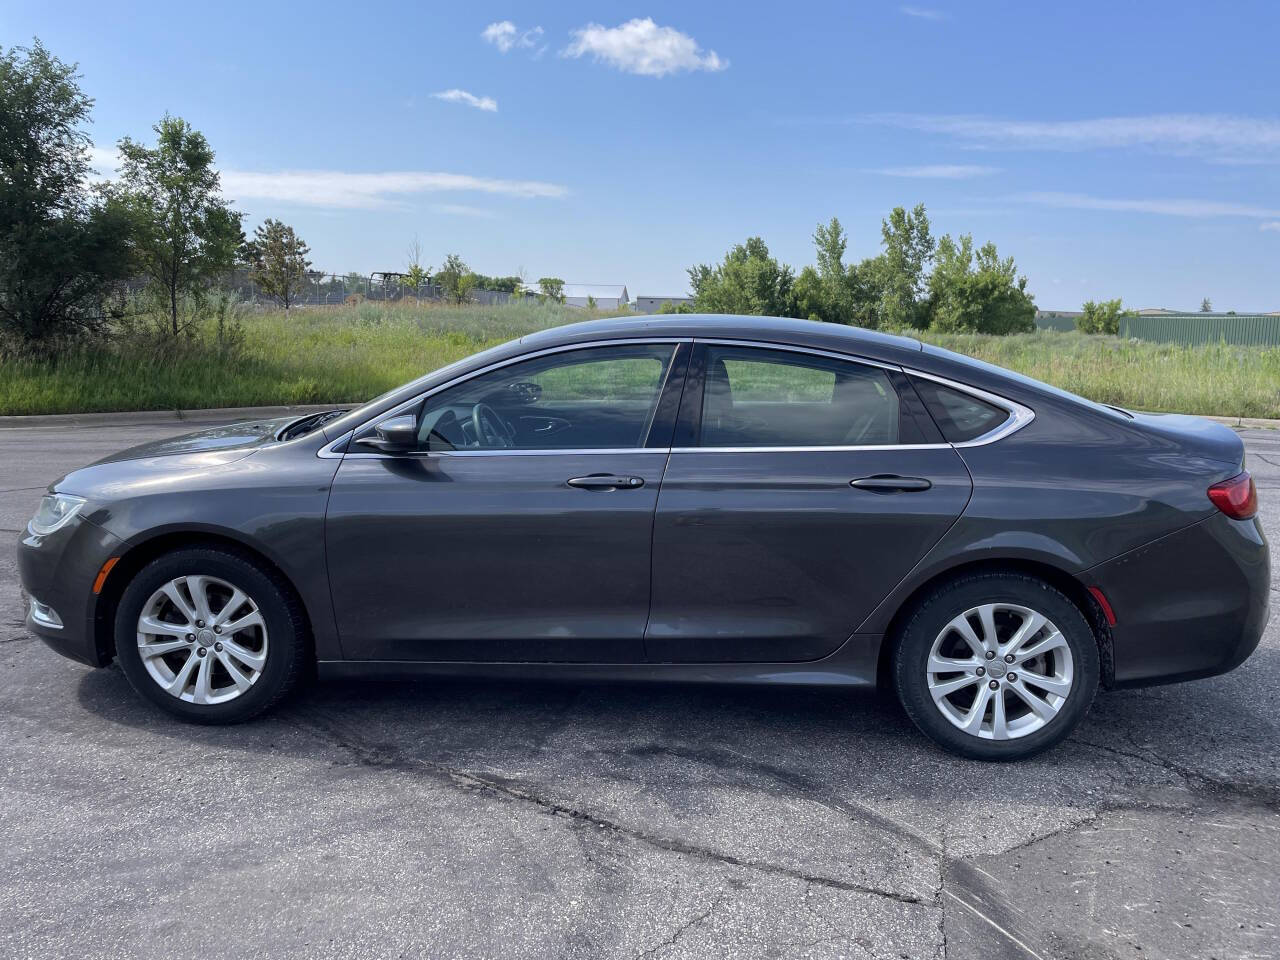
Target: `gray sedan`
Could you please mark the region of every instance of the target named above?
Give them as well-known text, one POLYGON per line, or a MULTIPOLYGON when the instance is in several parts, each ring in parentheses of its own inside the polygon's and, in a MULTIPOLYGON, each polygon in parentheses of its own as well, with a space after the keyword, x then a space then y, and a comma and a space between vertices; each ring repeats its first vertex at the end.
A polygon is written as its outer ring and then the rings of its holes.
POLYGON ((600 320, 541 332, 445 367, 356 409, 220 428, 130 449, 55 481, 18 545, 30 629, 59 652, 97 668, 116 660, 139 694, 186 721, 241 721, 273 705, 310 672, 357 677, 470 674, 778 684, 877 685, 896 692, 910 718, 939 745, 971 757, 1009 760, 1053 746, 1080 721, 1098 690, 1190 679, 1232 670, 1255 649, 1267 619, 1269 559, 1241 441, 1230 429, 1191 416, 1131 414, 910 339, 808 321, 718 315, 600 320))

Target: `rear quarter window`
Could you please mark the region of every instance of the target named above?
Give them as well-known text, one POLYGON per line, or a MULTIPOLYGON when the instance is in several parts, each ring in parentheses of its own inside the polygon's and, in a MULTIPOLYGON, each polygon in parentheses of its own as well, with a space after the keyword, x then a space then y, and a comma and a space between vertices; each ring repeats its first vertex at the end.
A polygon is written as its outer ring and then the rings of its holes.
POLYGON ((945 439, 952 443, 961 443, 976 439, 997 429, 1012 416, 1007 409, 931 380, 912 376, 912 382, 945 439))

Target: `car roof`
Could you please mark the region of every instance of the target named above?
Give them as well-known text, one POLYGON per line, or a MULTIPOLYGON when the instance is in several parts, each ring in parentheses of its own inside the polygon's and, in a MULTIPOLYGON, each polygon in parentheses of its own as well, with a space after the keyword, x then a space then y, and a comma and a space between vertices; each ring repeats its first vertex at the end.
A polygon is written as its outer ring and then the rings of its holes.
POLYGON ((777 317, 718 314, 672 314, 668 315, 605 318, 554 327, 524 336, 519 342, 525 348, 546 348, 596 340, 639 337, 718 338, 806 346, 886 359, 900 359, 903 354, 919 355, 923 348, 919 340, 864 329, 819 321, 777 317))

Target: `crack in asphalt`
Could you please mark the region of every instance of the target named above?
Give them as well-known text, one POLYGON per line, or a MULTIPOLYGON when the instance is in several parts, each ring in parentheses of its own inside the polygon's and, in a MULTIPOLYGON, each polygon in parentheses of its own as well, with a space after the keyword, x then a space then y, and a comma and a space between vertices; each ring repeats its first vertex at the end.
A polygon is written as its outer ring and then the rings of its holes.
POLYGON ((675 946, 684 935, 691 929, 704 921, 723 903, 724 895, 722 894, 715 899, 704 911, 682 924, 665 940, 651 948, 645 950, 638 954, 636 960, 654 957, 661 951, 675 946))
POLYGON ((1128 750, 1076 737, 1071 741, 1121 757, 1139 761, 1167 771, 1209 792, 1240 798, 1270 809, 1280 807, 1280 789, 1275 786, 1242 784, 1212 776, 1167 758, 1140 752, 1136 750, 1128 750))
POLYGON ((292 711, 298 725, 345 750, 362 765, 420 773, 431 772, 441 782, 465 789, 477 790, 502 799, 530 804, 551 815, 592 826, 666 852, 761 872, 849 892, 864 894, 909 905, 927 905, 921 897, 888 889, 855 883, 821 875, 807 874, 800 870, 764 861, 753 861, 710 848, 632 828, 572 806, 541 796, 504 779, 482 776, 419 758, 407 758, 396 751, 368 744, 327 717, 319 718, 313 710, 308 717, 292 711))

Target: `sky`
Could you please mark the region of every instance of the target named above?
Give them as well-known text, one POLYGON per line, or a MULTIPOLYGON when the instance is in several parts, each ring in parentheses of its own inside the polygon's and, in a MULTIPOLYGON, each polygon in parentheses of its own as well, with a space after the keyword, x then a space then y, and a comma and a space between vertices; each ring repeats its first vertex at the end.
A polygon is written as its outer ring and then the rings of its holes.
POLYGON ((415 236, 429 266, 456 251, 479 273, 627 284, 631 296, 683 294, 690 264, 718 261, 730 246, 756 234, 795 269, 813 262, 814 225, 837 215, 850 235, 848 260, 877 253, 880 221, 896 205, 926 204, 936 235, 968 233, 1014 257, 1042 309, 1078 309, 1083 300, 1122 297, 1127 306, 1196 309, 1207 296, 1216 310, 1280 311, 1280 3, 1015 2, 675 3, 323 3, 117 4, 0 0, 0 46, 23 45, 37 36, 62 60, 78 62, 93 108, 94 157, 108 170, 120 136, 151 142, 151 126, 166 112, 185 118, 210 139, 227 194, 250 230, 268 216, 283 219, 309 243, 315 268, 336 272, 404 269, 415 236))

